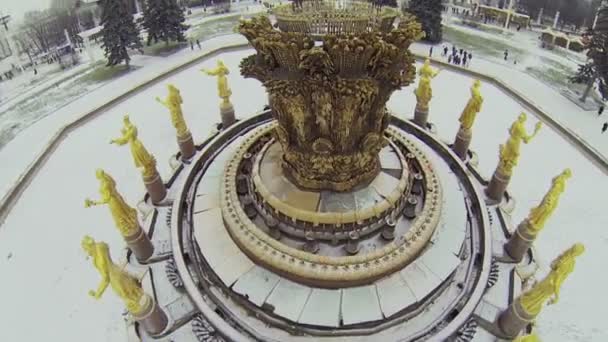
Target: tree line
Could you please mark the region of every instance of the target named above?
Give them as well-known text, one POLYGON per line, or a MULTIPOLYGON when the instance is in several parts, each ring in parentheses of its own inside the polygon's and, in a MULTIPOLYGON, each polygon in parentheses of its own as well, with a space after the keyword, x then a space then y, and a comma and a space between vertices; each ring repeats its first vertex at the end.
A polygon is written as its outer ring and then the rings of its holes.
MULTIPOLYGON (((188 27, 185 23, 184 11, 175 0, 143 0, 143 16, 138 23, 134 21, 133 14, 135 10, 134 0, 100 0, 95 11, 101 12, 101 23, 103 27, 100 33, 102 44, 109 66, 116 65, 124 62, 128 65, 130 61, 129 50, 142 50, 143 45, 140 32, 142 28, 147 35, 146 42, 149 45, 153 43, 175 41, 181 42, 186 40, 184 34, 188 27)), ((83 4, 78 0, 53 0, 49 9, 26 12, 18 33, 14 35, 18 50, 31 56, 51 52, 53 48, 67 43, 66 32, 72 43, 77 46, 82 40, 77 34, 83 29, 95 27, 93 13, 86 11, 79 13, 78 9, 83 4)))

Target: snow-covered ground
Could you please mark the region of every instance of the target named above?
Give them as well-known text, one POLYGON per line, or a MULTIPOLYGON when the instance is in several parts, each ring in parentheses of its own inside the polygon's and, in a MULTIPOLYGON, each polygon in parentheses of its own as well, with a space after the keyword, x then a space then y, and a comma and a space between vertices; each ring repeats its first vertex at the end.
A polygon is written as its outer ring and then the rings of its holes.
MULTIPOLYGON (((608 120, 605 115, 599 117, 595 111, 585 111, 562 95, 557 89, 549 86, 537 77, 514 67, 513 64, 494 59, 487 59, 476 55, 474 50, 474 57, 468 68, 494 77, 500 80, 523 95, 557 121, 583 140, 604 158, 608 158, 608 135, 601 134, 601 125, 608 120)), ((429 45, 421 43, 415 43, 411 45, 412 50, 424 55, 428 54, 429 45)), ((439 46, 436 46, 433 56, 439 59, 445 59, 440 56, 439 46)), ((565 79, 569 74, 563 74, 565 79)))
MULTIPOLYGON (((575 242, 583 242, 587 248, 586 253, 580 258, 575 271, 563 286, 559 303, 545 308, 538 319, 538 327, 542 341, 608 341, 608 330, 604 328, 602 311, 608 304, 608 298, 603 294, 605 282, 608 278, 603 272, 598 272, 602 267, 605 258, 604 253, 608 243, 608 234, 604 228, 608 222, 600 196, 608 190, 608 178, 572 146, 568 144, 554 131, 545 126, 534 140, 527 145, 523 145, 519 164, 516 168, 509 187, 510 192, 515 196, 517 205, 512 217, 516 224, 528 214, 531 207, 537 204, 550 186, 551 179, 567 167, 572 169, 573 175, 555 213, 539 236, 535 245, 546 266, 539 275, 544 275, 551 260, 575 242)), ((479 169, 486 178, 490 179, 498 160, 498 145, 505 142, 508 137, 508 129, 519 113, 526 109, 502 93, 499 89, 484 83, 481 90, 485 101, 475 123, 471 149, 476 151, 479 157, 479 169)), ((436 124, 439 135, 447 141, 453 141, 458 129, 457 119, 469 96, 470 79, 450 72, 443 71, 433 81, 433 99, 431 103, 430 121, 436 124)), ((412 116, 415 100, 411 88, 394 94, 389 103, 389 108, 406 117, 412 116)), ((532 131, 537 119, 532 115, 528 115, 528 130, 532 131)))
MULTIPOLYGON (((99 43, 91 47, 91 55, 96 61, 89 63, 89 53, 78 54, 82 64, 61 72, 57 64, 38 66, 39 74, 34 76, 32 68, 22 73, 18 73, 12 80, 0 82, 0 149, 24 129, 48 115, 53 114, 77 99, 88 94, 112 81, 123 80, 117 75, 100 79, 86 76, 94 72, 104 71, 104 54, 99 43)), ((205 40, 223 34, 230 34, 237 21, 239 16, 250 15, 264 11, 264 7, 251 1, 244 1, 233 6, 230 13, 211 16, 212 10, 208 9, 208 14, 195 16, 185 22, 191 26, 185 36, 194 43, 196 39, 202 41, 201 45, 206 46, 205 40)), ((147 67, 152 64, 161 65, 168 63, 172 65, 175 59, 148 55, 133 54, 131 64, 137 68, 147 67)), ((194 52, 189 48, 185 48, 173 53, 172 56, 191 56, 199 51, 195 44, 194 52)), ((67 61, 70 57, 63 57, 67 61)))
MULTIPOLYGON (((81 97, 66 105, 59 110, 37 121, 25 130, 21 132, 2 149, 0 149, 0 160, 7 161, 0 168, 0 198, 4 197, 26 168, 44 149, 51 139, 62 127, 129 90, 136 85, 147 81, 159 74, 166 72, 176 66, 185 63, 202 54, 228 44, 246 42, 244 37, 237 35, 212 38, 202 43, 202 50, 195 49, 194 51, 186 50, 164 58, 144 56, 148 58, 146 67, 131 72, 97 89, 94 93, 81 97)), ((198 73, 193 73, 202 79, 205 75, 198 73)))
MULTIPOLYGON (((174 133, 166 109, 153 100, 155 96, 165 96, 167 83, 175 84, 182 92, 186 120, 197 142, 205 138, 219 118, 215 79, 202 75, 198 69, 215 65, 214 59, 205 61, 173 76, 120 103, 71 134, 57 148, 18 201, 0 229, 0 269, 3 283, 0 299, 2 303, 0 341, 125 341, 125 331, 121 316, 123 304, 110 292, 98 303, 87 295, 88 290, 96 287, 99 279, 80 247, 80 239, 86 234, 108 242, 115 257, 119 256, 124 246, 106 207, 84 209, 85 197, 97 198, 97 181, 93 172, 100 167, 112 174, 127 201, 135 206, 145 190, 127 148, 108 144, 109 140, 119 135, 122 115, 129 113, 134 124, 138 126, 141 140, 157 158, 160 173, 167 179, 170 170, 167 160, 177 149, 174 133)), ((567 166, 573 169, 573 175, 557 211, 535 244, 547 263, 574 242, 584 242, 588 251, 580 258, 576 270, 564 284, 560 303, 544 309, 538 321, 541 337, 547 341, 607 341, 608 332, 604 327, 602 308, 608 307, 608 298, 602 294, 608 277, 602 267, 608 240, 604 227, 608 224, 600 196, 608 191, 608 178, 549 127, 545 127, 529 145, 522 146, 522 157, 511 182, 510 190, 516 196, 517 205, 513 218, 518 222, 541 199, 554 176, 567 166)), ((523 108, 491 85, 483 84, 484 106, 475 125, 472 147, 479 155, 481 172, 489 178, 497 162, 498 145, 506 140, 508 127, 523 108)), ((460 112, 468 98, 468 88, 473 80, 444 70, 433 82, 435 96, 431 104, 431 121, 435 123, 441 136, 449 142, 455 137, 460 112)), ((69 111, 48 117, 22 133, 5 149, 12 155, 0 153, 0 158, 15 157, 35 151, 31 146, 36 136, 44 142, 58 127, 83 114, 78 111, 91 102, 125 90, 104 87, 94 99, 79 100, 69 111)), ((242 78, 237 71, 240 60, 252 51, 239 51, 220 56, 232 71, 229 81, 233 91, 232 101, 238 116, 245 117, 262 108, 266 101, 265 91, 257 81, 242 78)), ((394 94, 388 107, 400 116, 411 117, 415 103, 412 86, 394 94)), ((11 173, 0 168, 0 179, 5 185, 11 173)), ((138 77, 135 72, 125 76, 132 85, 138 77)), ((162 69, 149 68, 146 73, 148 77, 162 69)), ((531 114, 528 127, 532 128, 536 120, 531 114)))

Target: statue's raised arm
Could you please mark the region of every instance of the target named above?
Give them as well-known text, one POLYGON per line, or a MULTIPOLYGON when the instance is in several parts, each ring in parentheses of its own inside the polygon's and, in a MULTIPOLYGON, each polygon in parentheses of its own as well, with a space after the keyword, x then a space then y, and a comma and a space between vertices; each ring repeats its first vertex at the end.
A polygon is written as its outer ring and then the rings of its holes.
POLYGON ((129 117, 130 116, 126 115, 123 118, 123 126, 121 129, 121 137, 113 139, 110 142, 111 144, 124 145, 128 143, 134 137, 134 133, 136 138, 137 130, 134 131, 134 127, 130 121, 129 117))
POLYGON ((526 143, 527 143, 533 139, 538 133, 542 127, 542 123, 540 121, 536 123, 534 131, 531 135, 526 135, 523 137, 523 141, 526 143))
POLYGON ((167 108, 169 108, 169 105, 167 104, 167 100, 163 101, 160 97, 156 96, 158 97, 155 97, 155 100, 162 105, 167 108))
POLYGON ((110 144, 116 144, 121 146, 126 144, 129 143, 129 132, 125 131, 127 130, 123 128, 122 130, 121 128, 121 133, 122 135, 120 137, 116 138, 110 140, 110 144))

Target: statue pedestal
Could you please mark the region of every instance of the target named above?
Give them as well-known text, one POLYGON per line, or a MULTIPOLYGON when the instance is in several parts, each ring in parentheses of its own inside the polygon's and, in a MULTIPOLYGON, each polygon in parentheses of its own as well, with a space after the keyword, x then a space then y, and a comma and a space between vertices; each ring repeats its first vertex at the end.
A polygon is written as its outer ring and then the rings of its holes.
POLYGON ((467 154, 471 141, 472 136, 472 132, 470 129, 466 129, 461 126, 456 136, 456 138, 452 148, 455 153, 461 160, 465 161, 467 158, 467 154))
POLYGON ((234 109, 232 105, 229 101, 227 102, 223 101, 220 105, 220 112, 222 124, 222 129, 226 129, 229 127, 236 121, 234 109))
POLYGON ((500 331, 510 338, 515 338, 521 331, 525 329, 527 325, 533 321, 535 317, 528 314, 524 311, 518 297, 506 310, 501 313, 498 319, 497 324, 500 331))
POLYGON ((177 139, 181 154, 181 158, 183 161, 191 159, 194 155, 196 150, 194 145, 192 136, 190 132, 186 132, 188 133, 182 137, 178 136, 177 139))
POLYGON ((153 298, 146 294, 144 294, 142 308, 140 312, 136 313, 132 313, 133 317, 137 321, 142 325, 146 332, 152 335, 157 335, 161 333, 166 329, 168 324, 168 320, 167 316, 164 311, 160 308, 153 298))
POLYGON ((167 193, 166 188, 158 172, 159 171, 155 171, 154 175, 148 178, 144 177, 145 186, 149 195, 151 199, 154 204, 158 204, 165 198, 167 193))
POLYGON ((428 113, 428 107, 426 108, 422 108, 417 102, 415 109, 414 117, 413 122, 419 126, 424 129, 427 129, 428 113))
POLYGON ((505 191, 507 187, 510 180, 511 175, 507 175, 503 174, 499 168, 497 168, 493 175, 493 176, 489 184, 485 190, 486 195, 491 199, 498 202, 501 202, 505 191))
POLYGON ((531 247, 533 243, 536 236, 531 234, 529 228, 530 224, 527 218, 518 225, 516 230, 509 240, 504 246, 504 249, 507 255, 517 262, 520 262, 531 247))
POLYGON ((154 247, 149 238, 145 232, 142 228, 138 226, 137 232, 130 236, 125 236, 124 238, 127 244, 136 257, 139 262, 143 262, 147 260, 152 256, 154 251, 154 247))

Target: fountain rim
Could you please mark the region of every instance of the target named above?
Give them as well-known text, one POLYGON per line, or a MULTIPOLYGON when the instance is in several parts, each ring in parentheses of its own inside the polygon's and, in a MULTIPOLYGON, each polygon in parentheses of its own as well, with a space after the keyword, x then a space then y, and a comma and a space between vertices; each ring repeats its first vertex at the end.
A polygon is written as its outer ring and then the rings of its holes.
MULTIPOLYGON (((171 218, 171 243, 175 262, 178 272, 184 283, 184 287, 190 297, 197 308, 220 334, 233 342, 249 341, 248 337, 220 317, 205 300, 188 267, 184 256, 187 252, 184 243, 184 233, 183 218, 187 213, 187 203, 186 199, 193 190, 201 170, 205 171, 209 166, 211 161, 222 151, 215 147, 230 143, 240 135, 254 128, 263 123, 273 121, 269 110, 239 122, 218 135, 206 146, 194 162, 193 166, 178 193, 173 205, 173 214, 171 218)), ((454 334, 468 319, 482 299, 490 273, 492 255, 491 250, 491 235, 488 214, 485 210, 480 210, 476 216, 479 225, 481 262, 480 271, 474 282, 474 287, 465 304, 456 317, 432 337, 444 339, 454 334)), ((482 194, 475 186, 467 174, 467 166, 452 152, 450 148, 427 132, 410 123, 396 117, 392 115, 391 124, 419 138, 424 137, 423 141, 436 151, 444 159, 451 160, 452 170, 460 176, 467 191, 471 196, 474 206, 485 208, 482 194)), ((428 333, 436 325, 429 325, 412 337, 417 338, 428 333)))

